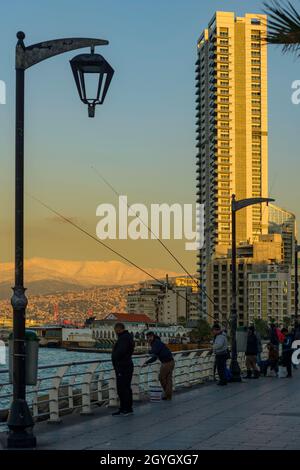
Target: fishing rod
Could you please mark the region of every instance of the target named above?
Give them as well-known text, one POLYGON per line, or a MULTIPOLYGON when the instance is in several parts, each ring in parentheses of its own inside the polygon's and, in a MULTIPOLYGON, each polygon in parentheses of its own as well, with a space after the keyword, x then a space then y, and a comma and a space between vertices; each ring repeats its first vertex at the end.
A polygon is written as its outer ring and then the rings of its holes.
MULTIPOLYGON (((70 219, 48 205, 32 194, 25 193, 35 201, 54 214, 84 234, 98 243, 102 246, 122 259, 130 264, 134 267, 142 272, 159 284, 166 288, 166 287, 173 291, 179 297, 183 299, 190 304, 193 304, 190 300, 183 296, 179 293, 168 283, 162 281, 154 276, 146 270, 135 263, 128 258, 99 239, 70 219)), ((212 318, 214 318, 212 315, 206 314, 212 318)), ((201 313, 205 314, 202 309, 201 313)))
MULTIPOLYGON (((200 291, 204 293, 208 300, 212 303, 214 307, 217 307, 217 309, 222 318, 224 317, 224 313, 219 309, 214 301, 207 293, 205 288, 201 286, 199 280, 192 275, 185 267, 182 263, 167 246, 152 230, 143 220, 139 215, 139 214, 134 212, 131 206, 122 199, 122 201, 132 213, 147 229, 149 232, 160 244, 169 254, 184 271, 193 282, 195 282, 200 291)), ((121 195, 107 179, 91 164, 91 168, 95 173, 112 191, 119 199, 121 195)))

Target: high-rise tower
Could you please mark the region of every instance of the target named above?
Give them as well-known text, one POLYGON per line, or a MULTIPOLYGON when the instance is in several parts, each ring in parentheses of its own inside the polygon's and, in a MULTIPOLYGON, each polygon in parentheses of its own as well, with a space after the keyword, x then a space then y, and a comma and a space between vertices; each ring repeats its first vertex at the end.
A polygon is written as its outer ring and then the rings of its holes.
MULTIPOLYGON (((198 40, 198 59, 196 63, 197 131, 197 188, 198 202, 204 205, 205 218, 204 223, 204 245, 199 254, 199 275, 202 286, 207 289, 207 267, 213 258, 226 254, 231 242, 231 221, 230 206, 232 194, 236 194, 237 199, 252 197, 268 197, 268 140, 267 117, 267 47, 263 39, 266 35, 267 23, 267 15, 255 14, 247 14, 243 17, 237 17, 232 12, 217 12, 198 40)), ((237 242, 247 241, 251 243, 268 232, 268 209, 258 204, 241 210, 237 216, 237 242)), ((201 309, 207 312, 207 301, 205 295, 201 295, 201 309)))

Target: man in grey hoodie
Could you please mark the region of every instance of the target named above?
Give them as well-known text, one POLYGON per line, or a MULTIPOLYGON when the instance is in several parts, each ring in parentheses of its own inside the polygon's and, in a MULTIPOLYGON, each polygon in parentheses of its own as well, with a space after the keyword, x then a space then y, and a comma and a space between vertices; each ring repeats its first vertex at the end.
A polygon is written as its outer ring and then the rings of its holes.
POLYGON ((228 356, 228 343, 226 333, 222 331, 219 324, 215 323, 213 326, 212 331, 214 337, 213 344, 213 352, 216 358, 216 366, 220 381, 219 379, 218 385, 222 386, 227 385, 226 370, 226 363, 228 356))

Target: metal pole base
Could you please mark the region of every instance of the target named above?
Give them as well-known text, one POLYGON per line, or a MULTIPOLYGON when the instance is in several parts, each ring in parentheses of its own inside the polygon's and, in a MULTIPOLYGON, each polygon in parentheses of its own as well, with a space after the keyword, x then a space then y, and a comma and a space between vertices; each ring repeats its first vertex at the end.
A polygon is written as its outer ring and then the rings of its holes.
POLYGON ((241 371, 237 360, 236 359, 232 359, 230 366, 230 368, 232 376, 230 380, 230 382, 240 382, 242 381, 241 376, 241 371))
POLYGON ((21 431, 20 432, 16 431, 10 431, 8 435, 7 442, 7 448, 10 449, 30 449, 35 448, 37 444, 36 439, 36 438, 31 432, 21 431))
POLYGON ((10 430, 8 435, 7 444, 7 448, 32 448, 36 447, 36 439, 30 430, 28 433, 25 428, 31 428, 35 425, 30 411, 28 405, 26 401, 21 399, 15 399, 12 403, 10 410, 8 419, 7 424, 10 430))

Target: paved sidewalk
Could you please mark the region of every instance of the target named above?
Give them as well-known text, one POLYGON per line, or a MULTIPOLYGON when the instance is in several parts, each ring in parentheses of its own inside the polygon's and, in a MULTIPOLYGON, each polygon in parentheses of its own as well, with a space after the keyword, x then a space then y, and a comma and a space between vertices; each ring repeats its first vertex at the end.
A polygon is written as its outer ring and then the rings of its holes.
POLYGON ((57 425, 42 423, 35 426, 39 449, 78 449, 125 450, 141 449, 145 450, 212 449, 300 449, 300 374, 297 370, 293 379, 262 378, 237 384, 231 384, 226 387, 219 387, 214 384, 198 386, 175 394, 173 402, 147 403, 136 407, 134 416, 124 417, 111 417, 111 410, 106 408, 98 408, 92 416, 86 417, 76 415, 64 417, 63 423, 57 425))

